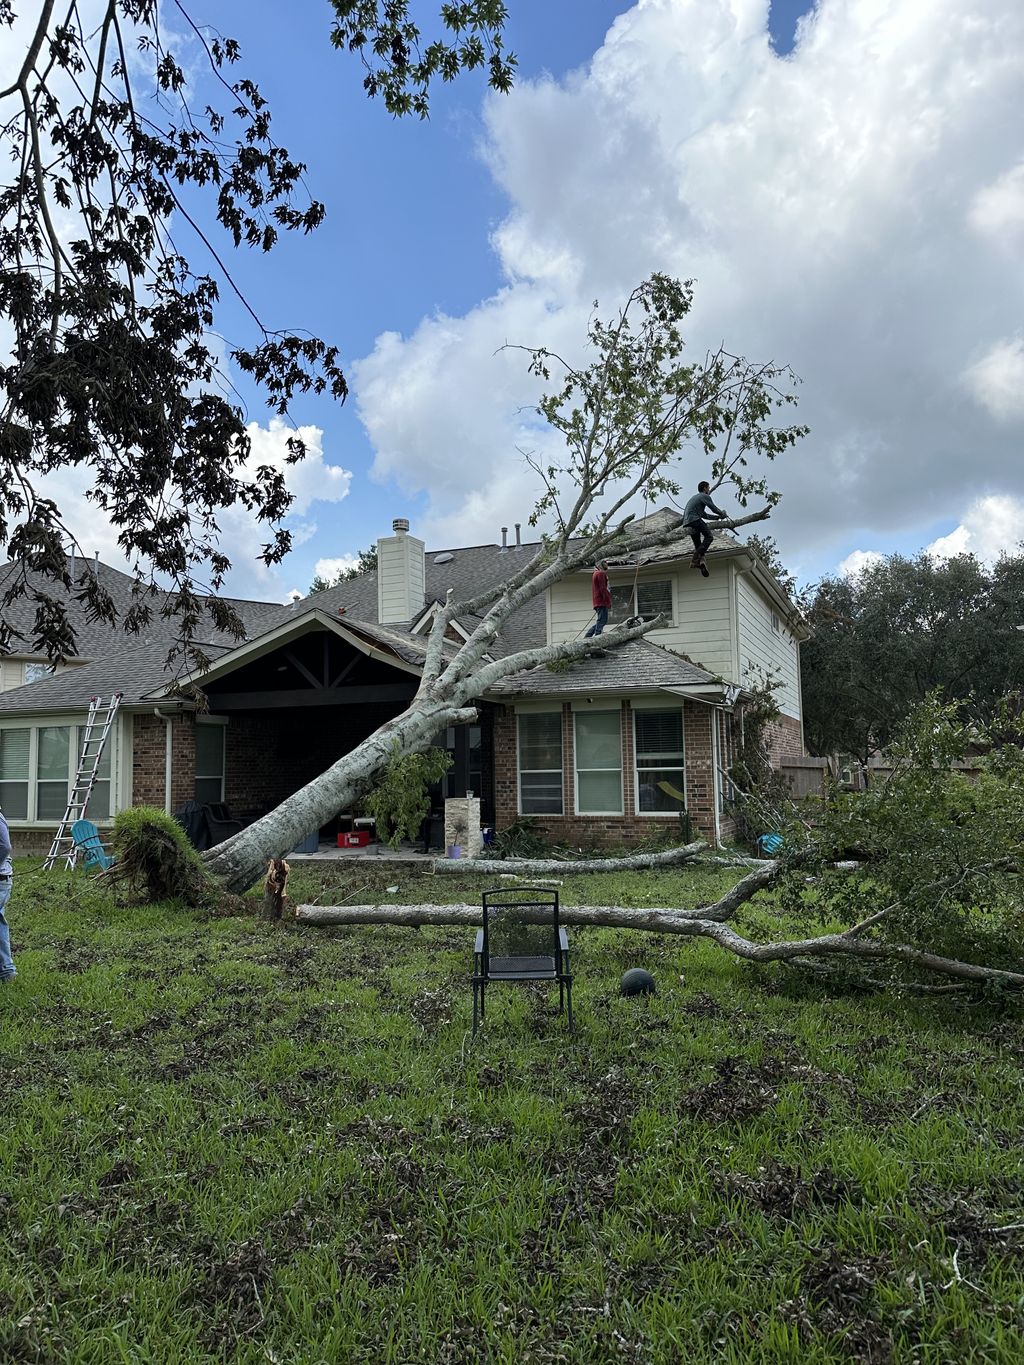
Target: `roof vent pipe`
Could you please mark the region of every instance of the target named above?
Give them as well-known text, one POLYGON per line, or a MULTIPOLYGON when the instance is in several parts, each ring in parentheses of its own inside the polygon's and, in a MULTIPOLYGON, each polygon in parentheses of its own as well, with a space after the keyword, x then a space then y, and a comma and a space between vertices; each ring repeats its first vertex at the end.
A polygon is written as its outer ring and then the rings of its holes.
POLYGON ((398 535, 402 535, 408 532, 410 528, 410 523, 408 519, 404 518, 395 518, 392 523, 393 532, 398 535))
POLYGON ((501 527, 502 539, 501 551, 506 551, 508 547, 507 544, 507 538, 508 528, 505 526, 501 527))
POLYGON ((516 541, 516 548, 517 550, 521 548, 521 523, 515 523, 516 541))

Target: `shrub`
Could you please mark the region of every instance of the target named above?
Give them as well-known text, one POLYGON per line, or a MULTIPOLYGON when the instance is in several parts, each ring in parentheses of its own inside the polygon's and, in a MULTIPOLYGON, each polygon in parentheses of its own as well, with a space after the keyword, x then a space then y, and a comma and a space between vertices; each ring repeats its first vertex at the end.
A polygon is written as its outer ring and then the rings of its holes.
POLYGON ((387 768, 379 778, 376 787, 363 803, 368 813, 375 818, 379 837, 383 836, 391 847, 398 847, 403 838, 414 840, 418 835, 420 826, 430 811, 429 785, 439 781, 452 765, 453 757, 443 749, 433 748, 421 753, 402 754, 396 741, 387 768))

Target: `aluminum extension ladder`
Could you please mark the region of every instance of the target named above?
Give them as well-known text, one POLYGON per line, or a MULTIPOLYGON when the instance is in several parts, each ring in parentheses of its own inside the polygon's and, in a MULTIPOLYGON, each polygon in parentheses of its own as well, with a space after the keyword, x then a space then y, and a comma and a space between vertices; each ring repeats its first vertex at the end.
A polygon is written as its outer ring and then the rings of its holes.
POLYGON ((99 767, 122 694, 115 693, 105 708, 99 695, 92 697, 84 730, 76 775, 67 806, 43 866, 47 870, 62 860, 67 868, 74 868, 79 851, 71 832, 72 826, 84 816, 95 784, 99 767))

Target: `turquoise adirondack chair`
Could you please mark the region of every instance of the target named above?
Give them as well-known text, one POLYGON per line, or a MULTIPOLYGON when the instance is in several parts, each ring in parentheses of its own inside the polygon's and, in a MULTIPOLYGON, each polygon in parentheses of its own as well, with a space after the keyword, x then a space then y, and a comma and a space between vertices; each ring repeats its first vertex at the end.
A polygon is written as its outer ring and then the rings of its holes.
POLYGON ((113 856, 107 853, 103 845, 96 824, 86 819, 80 819, 72 825, 71 832, 75 845, 82 850, 84 857, 83 868, 98 867, 105 870, 111 866, 114 861, 113 856))

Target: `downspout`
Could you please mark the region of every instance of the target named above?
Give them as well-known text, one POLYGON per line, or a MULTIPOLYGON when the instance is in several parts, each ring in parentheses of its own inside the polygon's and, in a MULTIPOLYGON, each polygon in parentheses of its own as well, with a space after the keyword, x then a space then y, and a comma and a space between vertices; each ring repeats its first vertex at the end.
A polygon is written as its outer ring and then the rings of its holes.
POLYGON ((709 707, 711 729, 712 785, 713 827, 716 848, 721 845, 721 814, 720 809, 722 797, 721 752, 721 729, 719 721, 720 713, 718 708, 713 705, 709 707))
POLYGON ((155 707, 153 713, 155 717, 165 723, 165 801, 164 805, 165 811, 169 816, 172 812, 172 725, 173 717, 162 713, 159 708, 155 707))

